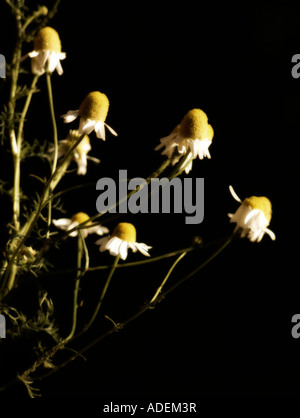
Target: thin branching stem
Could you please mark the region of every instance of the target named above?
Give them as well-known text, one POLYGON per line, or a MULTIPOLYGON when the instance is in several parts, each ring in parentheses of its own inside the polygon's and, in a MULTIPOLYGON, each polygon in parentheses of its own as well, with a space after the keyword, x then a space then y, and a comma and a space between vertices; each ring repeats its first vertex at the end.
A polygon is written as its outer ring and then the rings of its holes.
POLYGON ((120 257, 121 256, 117 255, 114 260, 114 262, 110 270, 107 278, 101 293, 99 300, 92 316, 89 321, 80 332, 78 336, 74 336, 77 338, 80 335, 87 331, 91 326, 95 320, 97 316, 105 296, 109 285, 110 283, 119 261, 120 257))
POLYGON ((65 339, 64 343, 65 343, 70 340, 73 336, 75 332, 77 323, 78 298, 78 293, 80 284, 80 280, 83 274, 82 273, 82 260, 84 252, 84 239, 82 235, 81 231, 78 232, 77 243, 77 274, 76 276, 74 289, 73 296, 73 309, 72 322, 72 326, 71 330, 69 334, 65 339))
POLYGON ((165 277, 158 288, 157 289, 154 295, 150 301, 150 304, 154 303, 157 298, 161 292, 168 279, 176 266, 183 258, 187 253, 186 251, 181 253, 172 265, 165 277))
MULTIPOLYGON (((121 322, 116 322, 110 319, 113 325, 113 327, 86 345, 80 350, 76 352, 68 359, 57 366, 49 372, 41 376, 32 379, 33 381, 38 380, 40 381, 56 372, 69 364, 84 353, 89 350, 103 340, 114 333, 122 329, 126 326, 134 321, 146 312, 164 300, 166 296, 182 285, 198 273, 205 267, 223 251, 232 242, 236 235, 237 234, 233 234, 228 238, 205 260, 196 268, 173 285, 163 292, 152 302, 148 302, 144 304, 141 308, 132 315, 126 319, 121 322)), ((173 269, 175 266, 173 263, 173 269)), ((180 260, 177 259, 179 263, 180 260)))

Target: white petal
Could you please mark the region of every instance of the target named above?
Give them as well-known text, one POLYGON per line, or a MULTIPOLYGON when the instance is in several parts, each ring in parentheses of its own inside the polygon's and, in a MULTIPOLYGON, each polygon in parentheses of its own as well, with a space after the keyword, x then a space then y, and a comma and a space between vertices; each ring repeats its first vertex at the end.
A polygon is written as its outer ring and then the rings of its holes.
POLYGON ((45 68, 48 57, 48 54, 45 53, 45 51, 40 51, 36 56, 32 58, 31 63, 31 69, 33 74, 41 75, 45 73, 45 68))
POLYGON ((117 237, 112 237, 109 242, 107 247, 109 250, 110 254, 115 256, 119 254, 120 252, 120 247, 123 241, 117 237))
POLYGON ((105 126, 103 122, 100 121, 95 124, 95 130, 97 138, 99 138, 105 141, 106 140, 105 133, 105 126))
POLYGON ((90 156, 87 156, 87 159, 97 164, 98 164, 102 161, 100 159, 90 156))
POLYGON ((107 124, 105 122, 104 124, 107 128, 114 136, 118 136, 117 132, 107 124))
POLYGON ((45 67, 46 70, 48 66, 48 70, 52 73, 56 68, 59 62, 59 59, 58 54, 52 51, 48 53, 47 61, 47 65, 45 67))
POLYGON ((106 227, 102 226, 98 226, 96 232, 97 235, 102 235, 107 234, 109 233, 109 229, 106 227))
POLYGON ((55 226, 61 229, 66 230, 70 225, 72 223, 70 219, 66 218, 62 218, 58 219, 53 219, 52 221, 55 226))
POLYGON ((110 236, 106 237, 104 237, 99 239, 94 243, 97 245, 105 245, 106 243, 110 238, 110 236))
POLYGON ((69 123, 73 121, 77 118, 79 114, 79 110, 71 110, 69 111, 65 114, 61 116, 64 120, 65 123, 69 123))
POLYGON ((87 161, 86 154, 82 154, 80 158, 76 158, 76 160, 78 167, 77 171, 77 175, 85 175, 87 171, 87 161))
POLYGON ((248 224, 251 220, 254 217, 260 214, 261 213, 263 213, 258 209, 252 209, 246 216, 244 220, 245 224, 248 224))
POLYGON ((124 241, 120 244, 119 249, 119 254, 122 260, 125 260, 127 258, 128 252, 128 243, 125 241, 124 241))
POLYGON ((165 145, 161 142, 161 143, 153 149, 156 151, 160 149, 165 145))
POLYGON ((60 62, 60 61, 59 59, 56 65, 56 70, 59 75, 62 75, 63 74, 63 70, 62 66, 60 62))
MULTIPOLYGON (((71 230, 75 227, 79 225, 80 224, 76 221, 72 221, 74 222, 71 222, 68 228, 66 229, 71 230)), ((74 231, 72 231, 69 235, 69 236, 74 237, 76 237, 78 235, 78 231, 76 230, 74 231)), ((83 231, 85 230, 81 229, 81 231, 84 237, 84 233, 83 231)))
POLYGON ((191 160, 189 164, 185 167, 185 171, 187 175, 190 171, 191 171, 193 163, 193 160, 191 160))
POLYGON ((27 54, 30 58, 32 58, 37 57, 39 54, 39 52, 34 50, 30 52, 27 54))
POLYGON ((272 240, 275 240, 276 238, 276 236, 274 232, 267 228, 265 228, 264 232, 268 234, 272 240))
POLYGON ((96 122, 90 119, 86 119, 81 117, 80 119, 79 130, 78 130, 80 135, 85 134, 89 135, 95 128, 96 122))
POLYGON ((58 53, 59 60, 64 60, 66 57, 66 53, 64 52, 60 52, 62 53, 58 53))
POLYGON ((142 254, 146 256, 150 256, 150 253, 149 255, 148 250, 152 248, 152 247, 147 245, 143 243, 136 243, 137 248, 142 254))
POLYGON ((86 228, 88 232, 88 234, 96 233, 97 235, 101 236, 105 234, 109 233, 109 229, 103 226, 99 225, 95 225, 95 226, 88 228, 86 228))
POLYGON ((229 185, 229 190, 233 198, 240 203, 242 203, 241 199, 238 196, 234 190, 232 185, 229 185))

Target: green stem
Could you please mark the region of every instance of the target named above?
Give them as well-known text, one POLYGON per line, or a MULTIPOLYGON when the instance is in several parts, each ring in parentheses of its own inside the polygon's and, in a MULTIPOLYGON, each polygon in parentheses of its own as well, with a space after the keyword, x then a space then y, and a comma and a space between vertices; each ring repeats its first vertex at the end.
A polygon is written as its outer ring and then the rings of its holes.
MULTIPOLYGON (((30 378, 35 381, 40 381, 61 369, 70 363, 100 342, 117 331, 123 328, 138 318, 153 307, 153 304, 147 303, 131 316, 120 323, 116 323, 110 319, 113 324, 113 327, 93 340, 82 349, 78 351, 68 359, 49 372, 36 378, 30 378)), ((164 292, 158 300, 159 303, 166 296, 198 272, 210 262, 227 247, 236 235, 237 234, 232 234, 212 255, 199 266, 174 285, 164 292)), ((37 364, 25 371, 21 377, 27 377, 43 363, 41 359, 37 364)), ((49 353, 47 356, 48 359, 53 357, 58 350, 64 347, 64 344, 55 346, 49 353)), ((0 391, 5 389, 16 383, 19 380, 16 378, 10 382, 4 387, 0 389, 0 391)), ((110 275, 113 273, 112 268, 110 275)))
POLYGON ((78 297, 79 286, 80 284, 80 280, 82 276, 82 263, 83 251, 84 247, 83 245, 84 239, 80 230, 78 234, 77 247, 77 272, 73 296, 73 315, 72 326, 71 330, 69 334, 64 341, 64 343, 65 343, 70 340, 73 336, 76 328, 77 322, 78 297))
MULTIPOLYGON (((133 262, 129 262, 118 265, 117 268, 122 268, 129 267, 138 266, 142 265, 159 261, 163 259, 175 256, 179 254, 186 253, 187 253, 195 249, 196 248, 192 246, 187 248, 174 251, 157 256, 156 257, 146 258, 145 259, 133 262)), ((89 267, 88 271, 94 271, 98 270, 107 269, 111 267, 112 266, 104 265, 103 266, 89 267)))
POLYGON ((28 111, 32 96, 35 90, 35 86, 39 77, 40 76, 36 75, 33 78, 24 106, 20 119, 19 124, 17 137, 16 142, 16 149, 14 155, 14 175, 13 198, 13 221, 16 231, 19 231, 20 225, 19 217, 20 215, 20 172, 21 152, 23 133, 24 124, 27 112, 28 111))
POLYGON ((182 259, 187 253, 186 251, 182 253, 179 256, 172 265, 167 274, 160 285, 157 289, 156 292, 150 302, 150 304, 153 304, 161 292, 164 286, 172 272, 176 266, 182 259))
POLYGON ((209 257, 207 259, 191 272, 187 275, 185 276, 166 291, 164 292, 164 296, 171 292, 200 271, 201 270, 208 264, 218 255, 229 245, 236 236, 236 232, 230 236, 230 237, 226 239, 222 245, 209 257))
MULTIPOLYGON (((178 250, 163 254, 160 255, 155 257, 147 258, 138 261, 119 264, 116 267, 116 269, 123 268, 139 266, 145 264, 156 262, 167 258, 173 257, 184 252, 188 253, 192 251, 196 248, 194 246, 178 250)), ((64 269, 57 271, 44 273, 47 277, 52 275, 72 273, 74 272, 74 269, 64 269)), ((89 267, 88 266, 87 271, 97 271, 111 269, 112 265, 100 265, 102 266, 89 267)))
MULTIPOLYGON (((88 344, 82 349, 78 351, 72 356, 68 359, 59 365, 53 370, 42 376, 41 376, 33 380, 41 380, 59 370, 67 365, 104 339, 110 335, 123 328, 130 323, 134 321, 147 311, 153 307, 153 304, 151 302, 146 304, 130 317, 120 323, 114 324, 112 328, 98 337, 88 344)), ((162 301, 167 295, 173 291, 179 286, 189 279, 203 268, 210 262, 228 246, 232 241, 236 234, 233 234, 206 260, 199 266, 190 273, 167 290, 162 293, 160 298, 158 298, 157 302, 162 301)))
POLYGON ((109 285, 119 261, 120 256, 118 254, 115 258, 114 262, 109 273, 101 294, 97 305, 95 310, 89 322, 85 326, 78 336, 87 331, 90 327, 94 321, 98 313, 101 306, 109 285))
POLYGON ((190 151, 188 150, 185 155, 181 158, 179 162, 175 167, 175 168, 169 177, 170 180, 182 174, 182 173, 190 163, 193 159, 191 155, 190 156, 190 151))
MULTIPOLYGON (((20 179, 20 147, 18 147, 17 142, 14 124, 15 124, 15 118, 16 96, 20 66, 20 62, 22 45, 22 32, 21 13, 19 9, 16 9, 15 14, 16 19, 17 35, 16 47, 15 48, 12 60, 11 68, 11 85, 9 101, 8 106, 8 128, 13 158, 14 168, 13 202, 13 224, 18 232, 19 226, 19 200, 18 186, 20 179)), ((20 140, 19 143, 20 146, 20 140)))
POLYGON ((72 157, 72 153, 82 140, 84 135, 78 136, 78 138, 70 148, 60 163, 57 167, 55 171, 50 177, 46 184, 43 190, 37 210, 33 212, 31 216, 20 232, 23 237, 19 242, 9 260, 3 277, 0 291, 0 295, 5 291, 6 285, 8 279, 16 257, 19 252, 20 251, 30 235, 38 220, 45 205, 47 205, 48 201, 49 192, 52 185, 52 191, 64 173, 64 171, 66 168, 66 164, 69 163, 72 157))
MULTIPOLYGON (((13 151, 14 174, 13 191, 13 223, 16 233, 18 233, 20 228, 20 192, 21 152, 23 135, 23 131, 25 119, 38 78, 36 74, 33 78, 30 89, 27 96, 20 119, 16 141, 16 145, 13 151)), ((9 292, 13 288, 17 271, 18 270, 16 265, 14 265, 11 270, 7 284, 7 288, 9 292)), ((11 249, 15 244, 13 239, 11 249)))
POLYGON ((52 175, 55 171, 57 166, 58 154, 58 141, 57 128, 55 114, 54 108, 53 97, 51 81, 51 74, 48 70, 46 73, 47 86, 48 96, 50 111, 52 125, 53 131, 54 153, 52 169, 52 175))
MULTIPOLYGON (((55 171, 57 166, 58 154, 58 141, 57 128, 54 108, 52 88, 51 81, 51 74, 48 70, 46 73, 47 86, 48 96, 50 111, 51 118, 53 130, 54 153, 52 167, 52 175, 55 171)), ((46 238, 48 239, 50 235, 50 229, 52 213, 52 199, 49 199, 48 205, 47 228, 46 238)), ((50 196, 52 191, 50 186, 49 194, 50 196)))

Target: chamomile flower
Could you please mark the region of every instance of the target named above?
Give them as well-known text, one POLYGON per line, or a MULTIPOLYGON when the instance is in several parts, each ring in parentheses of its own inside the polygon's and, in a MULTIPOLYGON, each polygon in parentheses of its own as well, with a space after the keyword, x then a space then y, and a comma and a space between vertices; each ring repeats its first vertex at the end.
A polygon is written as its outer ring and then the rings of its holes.
POLYGON ((98 138, 105 140, 105 127, 109 129, 109 130, 113 135, 117 136, 117 134, 110 126, 105 123, 109 107, 109 101, 106 95, 98 91, 93 91, 88 94, 83 101, 80 106, 78 110, 73 110, 69 111, 64 115, 62 115, 65 123, 69 123, 73 121, 78 117, 80 117, 79 127, 78 131, 80 135, 85 134, 90 134, 94 130, 98 138))
POLYGON ((47 26, 40 30, 35 38, 34 43, 34 50, 27 54, 32 59, 31 64, 32 73, 39 75, 41 75, 48 71, 51 73, 56 70, 60 76, 63 72, 63 70, 60 61, 66 58, 66 53, 61 52, 61 42, 58 34, 56 30, 51 27, 47 26))
POLYGON ((203 159, 204 157, 211 158, 209 150, 214 134, 212 126, 208 123, 208 119, 206 113, 200 109, 191 109, 184 117, 179 125, 166 137, 160 139, 160 143, 154 150, 158 150, 165 147, 161 154, 172 160, 172 165, 176 164, 182 156, 189 153, 190 161, 185 168, 185 172, 188 173, 192 167, 192 160, 196 158, 203 159))
MULTIPOLYGON (((55 226, 65 231, 69 231, 70 230, 89 219, 89 217, 86 213, 82 212, 78 212, 70 218, 62 218, 52 221, 55 226)), ((85 227, 80 229, 83 237, 86 238, 90 234, 95 233, 101 236, 110 232, 107 228, 98 224, 94 225, 88 222, 85 227)), ((72 237, 78 236, 78 229, 68 234, 72 237)))
POLYGON ((272 212, 272 208, 270 200, 266 197, 262 196, 254 196, 247 198, 242 201, 237 195, 231 185, 229 188, 234 199, 238 201, 241 205, 234 214, 227 214, 230 218, 230 222, 237 223, 234 232, 240 231, 242 237, 247 237, 252 242, 260 242, 266 232, 272 240, 276 239, 274 232, 267 228, 271 220, 272 212))
POLYGON ((144 256, 150 256, 148 250, 153 248, 143 243, 136 242, 136 230, 134 226, 129 223, 124 222, 118 224, 115 228, 110 236, 99 239, 96 243, 99 247, 100 252, 105 252, 103 251, 108 250, 111 255, 115 256, 119 255, 121 259, 126 260, 128 253, 128 249, 130 249, 134 252, 140 251, 144 256))
MULTIPOLYGON (((88 156, 88 152, 92 149, 90 143, 89 135, 85 135, 79 144, 74 151, 73 159, 77 164, 77 175, 85 175, 87 171, 87 160, 90 160, 97 164, 100 163, 100 160, 94 157, 88 156)), ((71 146, 73 142, 70 135, 69 135, 67 139, 58 141, 58 158, 63 157, 67 152, 71 146)), ((51 145, 49 149, 49 153, 53 155, 54 149, 54 145, 51 145)))

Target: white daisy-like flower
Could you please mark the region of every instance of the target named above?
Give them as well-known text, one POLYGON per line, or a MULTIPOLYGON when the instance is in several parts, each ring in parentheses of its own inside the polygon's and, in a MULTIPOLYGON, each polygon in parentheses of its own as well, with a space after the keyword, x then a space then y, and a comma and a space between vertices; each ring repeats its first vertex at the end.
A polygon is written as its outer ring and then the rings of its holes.
POLYGON ((136 230, 134 226, 130 223, 123 222, 118 224, 115 228, 110 236, 99 239, 96 243, 99 247, 100 252, 105 252, 103 251, 108 250, 111 255, 115 256, 119 255, 121 259, 125 260, 127 257, 129 248, 134 252, 140 251, 144 256, 150 256, 148 252, 151 247, 143 243, 136 242, 136 230))
POLYGON ((183 155, 189 154, 187 160, 192 159, 185 167, 185 172, 188 174, 192 167, 192 160, 198 157, 202 160, 204 157, 211 158, 209 150, 214 134, 212 126, 208 123, 208 119, 206 113, 200 109, 191 109, 184 117, 180 124, 166 137, 160 139, 160 143, 154 150, 158 150, 164 147, 164 149, 161 154, 172 160, 172 165, 176 164, 183 155))
MULTIPOLYGON (((77 175, 85 175, 87 171, 87 160, 90 160, 97 164, 100 163, 100 160, 94 157, 88 156, 88 152, 92 149, 90 144, 90 140, 88 136, 89 135, 85 135, 79 144, 74 151, 73 159, 77 164, 77 175)), ((64 156, 72 145, 73 140, 71 139, 72 135, 69 135, 67 139, 58 141, 58 159, 64 156)), ((54 149, 54 145, 52 144, 49 148, 49 153, 53 155, 54 149)))
MULTIPOLYGON (((70 218, 62 218, 52 221, 55 226, 65 231, 69 231, 80 224, 86 221, 90 218, 86 213, 82 212, 78 212, 70 218)), ((93 226, 91 223, 87 223, 85 227, 81 228, 80 230, 84 239, 90 234, 96 233, 96 234, 101 236, 110 232, 107 228, 98 224, 93 226)), ((72 237, 78 236, 78 229, 68 234, 72 237)))
POLYGON ((106 95, 98 91, 93 91, 88 94, 83 101, 80 106, 78 110, 73 110, 69 111, 64 115, 62 115, 65 123, 69 123, 73 121, 78 117, 80 117, 79 127, 78 131, 80 135, 85 134, 90 134, 94 130, 97 137, 105 141, 105 127, 109 129, 109 130, 113 135, 117 136, 117 134, 110 126, 105 123, 109 107, 109 101, 106 95))
POLYGON ((234 199, 238 201, 241 205, 234 214, 228 214, 231 223, 237 223, 234 232, 240 231, 242 238, 247 237, 252 242, 260 242, 266 232, 272 240, 276 239, 274 232, 267 228, 271 220, 272 214, 272 208, 270 200, 266 197, 262 196, 254 196, 247 198, 242 201, 235 192, 231 185, 229 188, 234 199))
POLYGON ((56 30, 51 27, 46 26, 39 31, 34 41, 34 50, 26 54, 32 59, 31 64, 32 73, 40 76, 41 75, 48 71, 51 73, 56 70, 60 76, 63 72, 63 70, 60 61, 66 58, 66 53, 61 52, 61 42, 58 34, 56 30))

